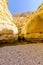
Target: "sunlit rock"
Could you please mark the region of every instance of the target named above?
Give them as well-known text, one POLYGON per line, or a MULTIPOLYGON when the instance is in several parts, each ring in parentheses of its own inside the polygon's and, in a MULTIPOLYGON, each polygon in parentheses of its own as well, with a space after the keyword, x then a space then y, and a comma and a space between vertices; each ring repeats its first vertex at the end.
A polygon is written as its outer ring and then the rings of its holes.
MULTIPOLYGON (((0 0, 0 32, 3 32, 4 31, 4 34, 0 35, 0 39, 4 39, 3 36, 4 35, 4 36, 6 39, 5 40, 8 38, 8 36, 7 33, 5 33, 5 30, 6 30, 6 32, 10 33, 8 31, 11 31, 11 34, 13 34, 12 37, 15 39, 18 36, 18 29, 15 24, 13 23, 13 19, 11 14, 8 9, 7 3, 9 2, 7 0, 0 0), (17 35, 15 36, 15 35, 17 35), (7 36, 7 37, 6 37, 7 36)), ((1 33, 0 33, 1 34, 1 33)), ((9 35, 10 35, 10 34, 9 35)))
POLYGON ((22 31, 22 30, 24 26, 28 21, 29 17, 34 13, 30 12, 25 12, 27 13, 18 14, 14 14, 13 16, 14 22, 17 26, 19 31, 19 37, 22 38, 24 37, 22 31))
POLYGON ((22 30, 22 34, 23 33, 25 38, 27 39, 25 40, 35 39, 39 39, 40 40, 41 39, 42 41, 43 37, 43 4, 42 4, 37 11, 33 13, 33 14, 28 20, 28 21, 25 25, 22 30))

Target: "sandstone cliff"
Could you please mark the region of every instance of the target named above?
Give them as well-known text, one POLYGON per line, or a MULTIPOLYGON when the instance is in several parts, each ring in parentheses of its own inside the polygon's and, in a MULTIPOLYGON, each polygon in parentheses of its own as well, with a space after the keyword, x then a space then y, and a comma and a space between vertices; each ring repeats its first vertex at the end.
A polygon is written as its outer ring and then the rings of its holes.
POLYGON ((27 12, 20 14, 21 13, 17 14, 19 13, 13 15, 13 17, 29 17, 34 13, 32 12, 27 12))
POLYGON ((19 14, 17 17, 17 13, 15 17, 15 14, 13 17, 15 21, 14 23, 16 24, 19 29, 19 35, 20 37, 24 37, 25 39, 29 41, 31 39, 32 39, 36 40, 34 39, 39 40, 43 40, 43 2, 38 9, 33 13, 27 13, 19 14))
POLYGON ((13 18, 9 10, 8 11, 7 0, 0 0, 0 40, 7 40, 7 39, 12 39, 13 36, 13 39, 15 39, 15 37, 17 37, 17 34, 18 34, 18 29, 15 24, 13 23, 13 18), (11 32, 9 32, 10 30, 11 32), (11 36, 9 37, 9 36, 11 36), (4 32, 3 31, 4 31, 4 32), (6 31, 6 32, 5 32, 6 31), (10 33, 10 34, 9 33, 10 33), (9 35, 8 34, 9 34, 9 35), (16 36, 15 36, 16 35, 16 36), (10 38, 11 37, 11 38, 10 38))
POLYGON ((31 12, 25 12, 27 13, 18 14, 14 14, 13 16, 14 22, 17 26, 19 31, 19 37, 22 38, 23 37, 22 30, 22 29, 26 23, 27 23, 29 18, 33 13, 31 12))
POLYGON ((22 32, 24 35, 24 36, 27 40, 32 39, 34 39, 32 38, 39 40, 37 39, 42 40, 43 40, 43 4, 42 4, 37 11, 34 12, 32 16, 28 19, 28 21, 25 25, 22 30, 22 32), (23 33, 23 31, 24 31, 24 32, 23 33))

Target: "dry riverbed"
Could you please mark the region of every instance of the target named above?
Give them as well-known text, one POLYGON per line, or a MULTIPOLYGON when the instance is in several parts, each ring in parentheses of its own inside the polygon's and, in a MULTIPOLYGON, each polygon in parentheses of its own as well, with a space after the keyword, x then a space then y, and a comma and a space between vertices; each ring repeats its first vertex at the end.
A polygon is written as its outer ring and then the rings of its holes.
POLYGON ((3 44, 1 45, 0 43, 0 65, 43 65, 43 43, 36 43, 22 42, 16 42, 14 43, 10 44, 12 43, 8 44, 3 44), (19 45, 16 45, 17 44, 19 45))

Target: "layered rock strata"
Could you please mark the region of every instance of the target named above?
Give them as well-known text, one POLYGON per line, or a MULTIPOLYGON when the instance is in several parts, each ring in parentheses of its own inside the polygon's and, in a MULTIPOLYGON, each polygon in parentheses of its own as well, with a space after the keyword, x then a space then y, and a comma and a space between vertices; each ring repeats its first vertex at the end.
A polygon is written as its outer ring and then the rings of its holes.
POLYGON ((22 39, 24 37, 22 31, 22 29, 26 23, 27 23, 29 18, 33 13, 34 12, 25 12, 27 13, 18 14, 14 14, 13 16, 14 22, 17 26, 19 31, 19 37, 22 39))
POLYGON ((13 22, 13 18, 9 10, 8 9, 8 4, 7 6, 8 1, 6 0, 0 0, 0 40, 6 40, 11 39, 12 42, 12 38, 14 41, 18 36, 18 29, 14 23, 13 22))

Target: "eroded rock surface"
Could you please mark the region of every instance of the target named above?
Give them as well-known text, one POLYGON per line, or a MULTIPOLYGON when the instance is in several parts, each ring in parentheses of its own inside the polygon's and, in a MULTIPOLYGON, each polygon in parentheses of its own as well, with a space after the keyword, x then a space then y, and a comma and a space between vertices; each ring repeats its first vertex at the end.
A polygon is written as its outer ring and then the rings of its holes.
POLYGON ((17 14, 13 16, 13 17, 15 21, 14 23, 16 24, 19 30, 19 36, 22 37, 23 37, 27 40, 31 40, 29 39, 33 40, 33 39, 37 41, 38 40, 43 40, 43 2, 38 9, 33 13, 29 13, 29 12, 17 15, 17 14))
POLYGON ((32 39, 40 39, 38 40, 42 39, 43 41, 43 3, 38 10, 34 12, 32 16, 28 19, 28 21, 23 28, 22 31, 24 35, 24 36, 27 40, 32 39))
MULTIPOLYGON (((2 41, 4 38, 4 36, 6 41, 6 35, 8 35, 9 32, 8 31, 8 30, 11 31, 12 31, 11 34, 12 36, 17 37, 14 35, 18 34, 18 29, 14 23, 13 22, 13 18, 10 12, 9 12, 7 4, 9 2, 6 0, 0 0, 0 35, 2 34, 2 41), (5 37, 4 34, 1 33, 1 31, 2 33, 4 29, 5 37), (6 29, 6 32, 8 32, 8 33, 6 33, 5 32, 6 29), (12 34, 13 32, 13 36, 12 34)), ((10 34, 9 35, 10 37, 10 34)), ((0 37, 0 39, 1 39, 1 38, 0 37)))
POLYGON ((19 31, 19 37, 22 38, 23 38, 22 28, 23 28, 26 23, 27 23, 29 18, 33 13, 34 12, 25 12, 27 13, 18 14, 14 14, 13 16, 14 22, 17 26, 19 31))

